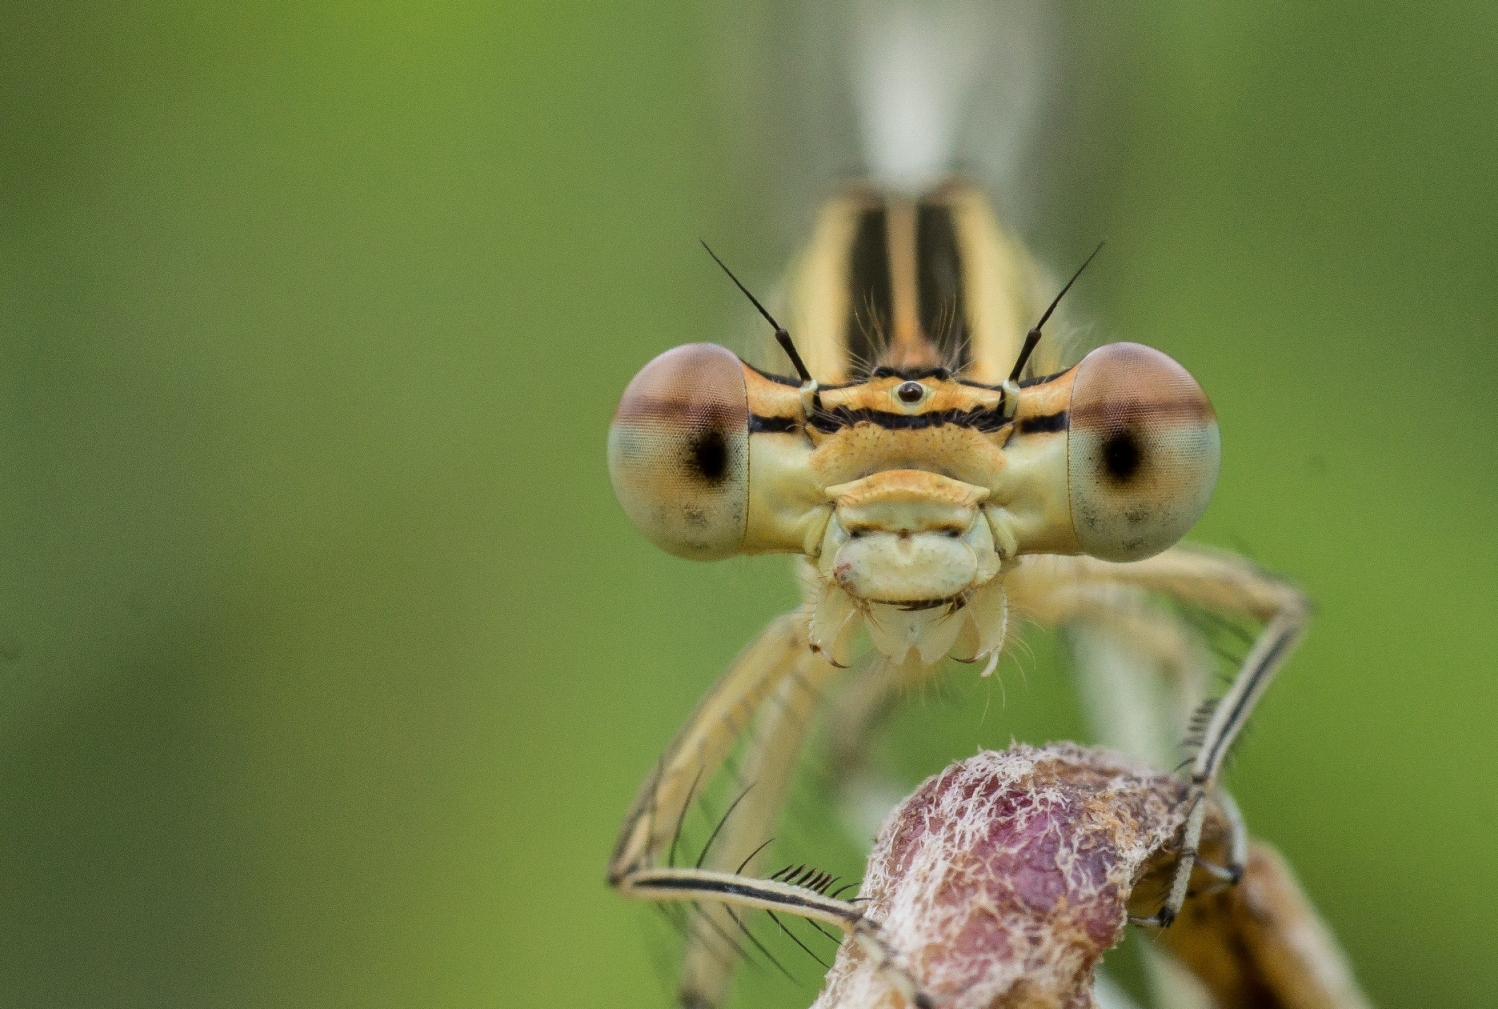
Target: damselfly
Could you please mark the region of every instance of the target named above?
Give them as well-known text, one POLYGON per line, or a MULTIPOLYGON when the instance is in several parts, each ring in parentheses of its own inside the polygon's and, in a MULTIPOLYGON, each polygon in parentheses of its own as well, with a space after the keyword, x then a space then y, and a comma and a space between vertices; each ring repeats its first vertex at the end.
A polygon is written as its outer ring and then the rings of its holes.
MULTIPOLYGON (((977 188, 953 178, 916 197, 861 184, 830 200, 789 282, 789 332, 764 310, 795 375, 761 371, 725 348, 700 342, 668 351, 645 366, 624 392, 609 435, 609 469, 621 504, 641 533, 672 554, 699 559, 774 552, 800 554, 804 606, 774 621, 722 675, 672 742, 625 817, 608 876, 623 895, 657 901, 718 902, 724 906, 784 910, 841 927, 893 966, 900 957, 855 903, 836 897, 815 877, 758 878, 757 858, 775 826, 816 699, 842 676, 861 678, 860 701, 835 710, 839 733, 856 739, 890 695, 933 677, 947 656, 991 670, 1011 638, 1011 613, 1046 626, 1082 624, 1126 641, 1156 667, 1202 674, 1200 651, 1176 614, 1140 603, 1151 595, 1262 625, 1227 692, 1206 714, 1184 792, 1182 837, 1169 888, 1147 923, 1169 926, 1186 899, 1206 814, 1224 756, 1304 628, 1309 604, 1299 591, 1240 556, 1177 544, 1204 510, 1217 479, 1220 441, 1214 409, 1190 373, 1165 354, 1135 343, 1105 344, 1069 368, 1041 333, 1076 276, 1057 292, 997 221, 977 188), (677 865, 675 837, 694 796, 753 725, 738 771, 743 789, 692 866, 677 865), (862 631, 873 659, 859 665, 862 631)), ((689 937, 681 989, 682 1004, 705 1006, 721 1001, 729 971, 702 936, 689 937)), ((1206 869, 1231 881, 1243 868, 1231 863, 1206 869)))

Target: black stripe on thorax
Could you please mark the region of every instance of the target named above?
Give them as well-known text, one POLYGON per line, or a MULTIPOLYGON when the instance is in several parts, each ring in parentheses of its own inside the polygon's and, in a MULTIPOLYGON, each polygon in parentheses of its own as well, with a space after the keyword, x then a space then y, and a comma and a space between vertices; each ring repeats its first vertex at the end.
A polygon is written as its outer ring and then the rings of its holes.
POLYGON ((849 254, 848 280, 849 310, 845 331, 846 373, 851 376, 866 375, 879 356, 879 342, 887 338, 893 321, 893 294, 887 238, 887 214, 883 204, 861 211, 849 254))
POLYGON ((953 215, 950 206, 937 203, 921 203, 917 211, 916 234, 916 256, 919 316, 922 332, 936 348, 941 360, 960 368, 969 363, 970 357, 967 335, 961 256, 953 215))

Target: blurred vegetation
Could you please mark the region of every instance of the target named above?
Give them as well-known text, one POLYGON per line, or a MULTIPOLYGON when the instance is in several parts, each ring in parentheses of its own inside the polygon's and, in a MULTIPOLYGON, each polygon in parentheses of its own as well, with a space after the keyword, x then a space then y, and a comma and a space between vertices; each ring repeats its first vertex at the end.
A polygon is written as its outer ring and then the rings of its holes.
MULTIPOLYGON (((795 594, 781 559, 691 565, 653 550, 613 503, 601 446, 615 400, 635 369, 663 348, 724 333, 739 307, 694 240, 719 235, 763 282, 790 249, 756 221, 755 163, 790 155, 739 146, 717 83, 722 9, 656 4, 292 4, 226 8, 163 3, 5 4, 0 39, 0 814, 0 1005, 594 1006, 668 1004, 650 964, 650 918, 603 887, 602 866, 635 785, 721 665, 795 594)), ((1148 3, 1068 15, 1067 120, 1028 239, 1064 264, 1105 234, 1111 241, 1078 304, 1104 337, 1147 341, 1186 362, 1215 400, 1224 428, 1224 476, 1197 538, 1240 548, 1303 582, 1322 607, 1309 639, 1269 696, 1229 778, 1252 826, 1287 853, 1381 1005, 1490 1006, 1498 920, 1497 682, 1498 490, 1498 182, 1498 20, 1490 5, 1148 3)), ((1042 640, 1024 678, 1009 667, 1004 705, 964 682, 952 688, 947 732, 909 762, 915 777, 978 745, 1075 733, 1078 718, 1042 640)), ((770 981, 765 999, 805 1005, 812 995, 770 981)))

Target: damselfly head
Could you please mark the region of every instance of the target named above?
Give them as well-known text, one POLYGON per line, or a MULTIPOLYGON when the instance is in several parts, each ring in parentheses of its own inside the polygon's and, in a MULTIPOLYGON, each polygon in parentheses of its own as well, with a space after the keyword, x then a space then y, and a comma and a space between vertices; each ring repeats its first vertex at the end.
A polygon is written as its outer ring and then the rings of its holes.
POLYGON ((609 467, 615 490, 630 520, 653 542, 678 556, 710 560, 738 553, 793 552, 811 560, 820 587, 811 593, 813 645, 841 639, 862 615, 881 651, 898 662, 915 649, 926 664, 945 654, 993 655, 1003 641, 1003 570, 1019 554, 1088 554, 1111 561, 1141 560, 1173 545, 1197 520, 1210 498, 1218 472, 1220 441, 1213 407, 1188 371, 1162 353, 1130 342, 1103 346, 1066 371, 1020 380, 1027 361, 1054 361, 1039 333, 1061 300, 1053 288, 1036 305, 1034 270, 1005 239, 972 189, 951 182, 922 203, 891 196, 886 207, 864 189, 847 198, 851 222, 881 221, 876 244, 863 227, 825 228, 809 259, 816 276, 844 279, 847 288, 818 288, 828 301, 790 306, 806 358, 835 379, 819 385, 783 327, 748 292, 798 373, 795 377, 761 372, 725 348, 700 342, 668 351, 646 365, 624 392, 609 435, 609 467), (869 281, 878 315, 892 320, 900 355, 867 370, 857 367, 858 305, 869 303, 869 281), (976 337, 969 368, 950 370, 927 323, 946 312, 976 337))
MULTIPOLYGON (((826 389, 824 408, 807 416, 792 380, 762 376, 724 347, 700 342, 669 350, 646 365, 625 390, 609 434, 609 467, 616 493, 633 523, 654 543, 679 556, 703 560, 766 550, 804 550, 810 518, 795 512, 834 512, 852 538, 883 532, 907 538, 928 529, 945 536, 968 534, 950 524, 947 480, 981 492, 999 553, 1085 552, 1107 560, 1139 560, 1171 546, 1193 526, 1211 497, 1220 464, 1220 436, 1213 406, 1187 370, 1160 351, 1134 343, 1106 344, 1064 373, 1025 383, 1015 415, 1005 418, 1003 390, 962 382, 938 371, 918 379, 879 373, 865 382, 826 389), (751 524, 751 478, 757 507, 751 524), (872 500, 900 503, 868 509, 872 500), (883 483, 900 488, 878 496, 883 483)), ((887 601, 909 601, 911 594, 893 590, 887 601)))

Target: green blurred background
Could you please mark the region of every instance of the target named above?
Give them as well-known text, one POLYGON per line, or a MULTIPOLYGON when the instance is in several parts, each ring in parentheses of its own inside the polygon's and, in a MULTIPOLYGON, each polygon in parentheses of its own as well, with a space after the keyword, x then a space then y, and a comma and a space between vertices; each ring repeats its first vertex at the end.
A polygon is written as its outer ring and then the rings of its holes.
MULTIPOLYGON (((711 237, 763 286, 791 249, 784 231, 762 225, 775 163, 796 153, 744 141, 721 66, 746 9, 676 5, 301 3, 253 8, 187 4, 4 5, 0 55, 0 1006, 666 1006, 647 915, 605 889, 602 867, 634 787, 711 678, 751 634, 795 597, 782 559, 695 565, 664 556, 635 535, 613 501, 601 452, 611 409, 634 370, 663 348, 728 332, 741 309, 695 243, 711 237)), ((1149 3, 1071 11, 1049 169, 1036 173, 1026 238, 1064 269, 1104 234, 1111 240, 1078 303, 1103 338, 1145 340, 1184 360, 1216 401, 1225 437, 1223 480, 1196 538, 1242 548, 1304 583, 1321 605, 1311 636, 1269 696, 1229 778, 1255 831, 1286 851, 1381 1005, 1493 1005, 1498 934, 1498 606, 1498 405, 1498 19, 1491 5, 1149 3)), ((1038 662, 978 728, 985 697, 960 690, 944 706, 954 725, 914 776, 978 745, 1078 732, 1066 685, 1038 662)), ((806 1005, 812 993, 765 982, 764 1004, 806 1005)))

